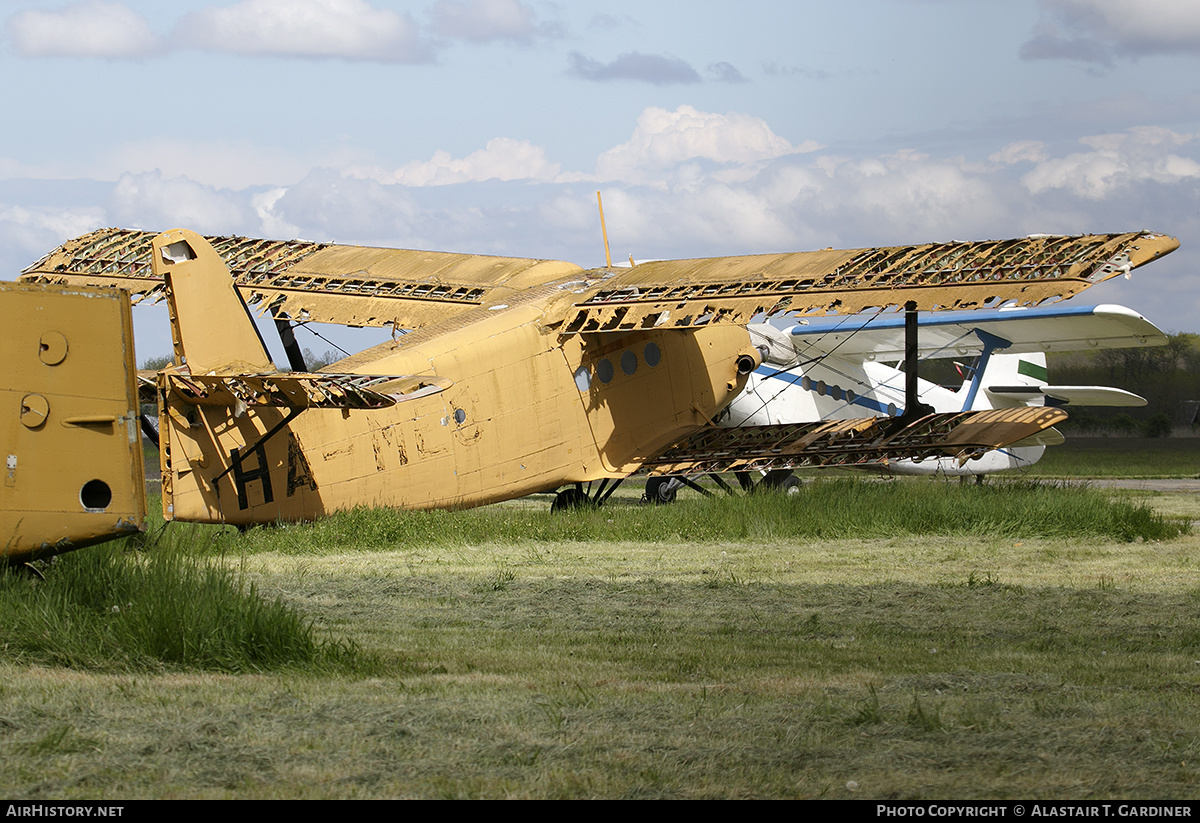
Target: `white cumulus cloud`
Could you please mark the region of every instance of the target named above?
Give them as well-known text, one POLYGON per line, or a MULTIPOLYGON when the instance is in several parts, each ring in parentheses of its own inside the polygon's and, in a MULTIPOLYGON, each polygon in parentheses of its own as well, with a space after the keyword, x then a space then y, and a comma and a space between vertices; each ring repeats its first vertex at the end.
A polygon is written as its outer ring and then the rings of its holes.
MULTIPOLYGON (((639 117, 630 141, 602 154, 597 161, 596 176, 601 180, 665 184, 669 176, 690 161, 705 161, 730 167, 751 167, 786 155, 814 151, 820 147, 812 140, 796 146, 773 132, 764 120, 742 113, 719 114, 700 111, 684 104, 673 111, 654 107, 645 109, 639 117)), ((683 170, 684 177, 694 175, 695 171, 683 170)))
POLYGON ((363 0, 245 0, 233 6, 207 8, 184 17, 176 31, 176 36, 184 44, 204 49, 250 55, 269 55, 308 58, 327 58, 404 63, 420 63, 432 60, 432 51, 420 39, 416 25, 410 15, 374 7, 363 0))
POLYGON ((102 226, 104 222, 103 212, 98 207, 28 207, 0 203, 0 240, 4 247, 0 254, 7 265, 4 279, 9 279, 26 266, 34 262, 65 239, 84 234, 102 226))
POLYGON ((348 172, 354 177, 371 178, 384 183, 396 183, 413 187, 446 185, 489 180, 511 181, 516 180, 552 181, 560 172, 560 164, 550 162, 543 147, 534 145, 528 141, 508 138, 495 138, 488 141, 484 148, 460 158, 453 157, 446 151, 437 151, 428 161, 413 161, 393 171, 357 168, 348 172))
POLYGON ((1012 165, 1023 162, 1040 162, 1046 160, 1048 156, 1046 145, 1040 141, 1028 140, 1014 142, 1006 145, 1001 150, 990 155, 988 159, 993 162, 1005 165, 1012 165))
POLYGON ((124 173, 138 173, 158 170, 165 178, 185 177, 195 182, 219 188, 236 190, 259 185, 279 185, 295 181, 307 173, 311 163, 293 154, 274 147, 257 145, 246 139, 210 141, 195 141, 161 137, 144 139, 122 144, 109 151, 103 163, 105 176, 114 179, 124 173))
POLYGON ((18 54, 25 57, 130 58, 146 57, 162 51, 162 44, 142 17, 122 4, 95 0, 86 1, 51 10, 28 9, 14 13, 6 22, 6 33, 18 54))
POLYGON ((1144 127, 1125 133, 1096 136, 1080 140, 1090 150, 1046 160, 1020 178, 1030 193, 1037 194, 1053 189, 1064 189, 1076 196, 1091 200, 1102 200, 1129 186, 1147 182, 1171 184, 1200 178, 1200 162, 1184 153, 1184 147, 1190 145, 1194 154, 1197 135, 1180 134, 1161 127, 1144 127))
POLYGON ((251 223, 252 218, 243 199, 184 178, 164 178, 158 171, 141 174, 125 174, 117 181, 110 195, 106 210, 110 219, 123 226, 159 230, 182 226, 206 234, 231 234, 251 223))

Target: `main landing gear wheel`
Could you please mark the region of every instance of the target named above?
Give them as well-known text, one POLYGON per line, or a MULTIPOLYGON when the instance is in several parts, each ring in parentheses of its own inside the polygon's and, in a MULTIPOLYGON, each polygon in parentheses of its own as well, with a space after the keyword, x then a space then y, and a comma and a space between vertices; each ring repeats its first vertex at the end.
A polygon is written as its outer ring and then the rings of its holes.
POLYGON ((801 483, 800 479, 787 470, 785 474, 778 474, 770 471, 760 482, 760 487, 778 492, 790 497, 800 494, 801 488, 801 483))
POLYGON ((590 508, 596 508, 605 504, 621 484, 624 478, 603 478, 594 492, 590 481, 585 489, 583 482, 577 482, 571 487, 557 493, 551 506, 551 512, 577 509, 585 507, 590 508))
POLYGON ((801 482, 799 478, 793 475, 786 478, 776 487, 780 492, 787 496, 795 496, 799 494, 801 490, 801 482))
POLYGON ((677 492, 680 485, 674 478, 667 476, 652 476, 646 479, 645 490, 645 497, 648 502, 655 504, 668 504, 675 501, 677 492))
POLYGON ((572 487, 557 493, 551 505, 551 512, 580 509, 586 507, 590 507, 594 505, 586 492, 581 487, 572 487))

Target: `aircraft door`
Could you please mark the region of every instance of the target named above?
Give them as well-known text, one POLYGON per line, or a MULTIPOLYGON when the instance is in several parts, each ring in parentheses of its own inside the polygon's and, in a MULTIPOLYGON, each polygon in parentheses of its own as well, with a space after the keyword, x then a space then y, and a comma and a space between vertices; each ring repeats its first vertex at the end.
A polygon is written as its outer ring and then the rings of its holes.
POLYGON ((0 341, 0 407, 3 411, 0 481, 0 558, 19 561, 83 546, 143 528, 146 511, 143 462, 129 294, 108 288, 62 287, 3 282, 0 286, 0 317, 5 318, 5 333, 0 341))

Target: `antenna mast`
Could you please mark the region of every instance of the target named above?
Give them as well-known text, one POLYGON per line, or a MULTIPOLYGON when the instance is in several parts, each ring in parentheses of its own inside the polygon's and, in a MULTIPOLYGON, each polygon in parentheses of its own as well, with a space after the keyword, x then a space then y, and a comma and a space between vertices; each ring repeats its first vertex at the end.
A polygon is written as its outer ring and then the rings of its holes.
POLYGON ((606 261, 606 268, 612 268, 611 258, 604 217, 601 195, 599 189, 597 192, 597 198, 604 245, 606 261))

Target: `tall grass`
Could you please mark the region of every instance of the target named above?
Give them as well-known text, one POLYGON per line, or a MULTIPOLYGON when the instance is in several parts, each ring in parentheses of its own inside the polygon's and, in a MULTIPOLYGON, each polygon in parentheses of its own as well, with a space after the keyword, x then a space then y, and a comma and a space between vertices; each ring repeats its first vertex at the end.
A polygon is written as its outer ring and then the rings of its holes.
POLYGON ((39 581, 20 568, 0 571, 0 655, 17 661, 109 670, 199 669, 229 672, 244 672, 283 668, 329 670, 370 666, 372 662, 349 643, 318 639, 312 624, 280 599, 270 600, 261 596, 254 584, 210 556, 209 538, 199 530, 160 531, 148 541, 151 550, 135 551, 133 540, 123 540, 60 556, 39 581))
POLYGON ((482 543, 605 541, 664 542, 693 541, 753 541, 796 538, 890 537, 908 535, 992 535, 1022 537, 1097 537, 1121 541, 1170 539, 1191 531, 1189 524, 1160 516, 1147 506, 1118 501, 1085 486, 1032 482, 998 483, 983 486, 921 482, 879 482, 852 478, 813 481, 794 497, 766 493, 744 496, 681 501, 669 506, 617 505, 550 514, 546 509, 493 507, 464 511, 405 512, 362 508, 335 514, 312 524, 256 529, 240 538, 246 551, 265 550, 292 554, 323 553, 333 548, 369 550, 422 545, 472 545, 482 543))

